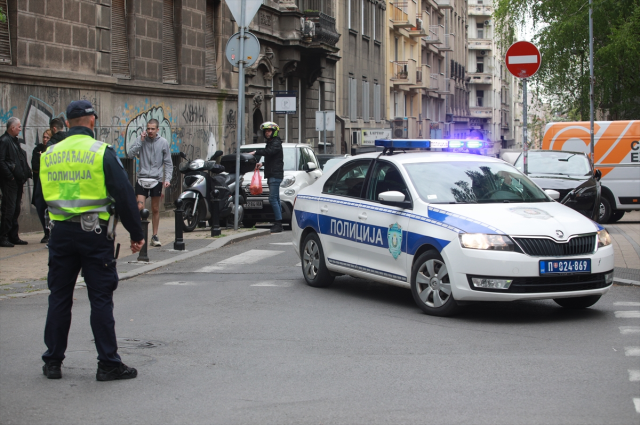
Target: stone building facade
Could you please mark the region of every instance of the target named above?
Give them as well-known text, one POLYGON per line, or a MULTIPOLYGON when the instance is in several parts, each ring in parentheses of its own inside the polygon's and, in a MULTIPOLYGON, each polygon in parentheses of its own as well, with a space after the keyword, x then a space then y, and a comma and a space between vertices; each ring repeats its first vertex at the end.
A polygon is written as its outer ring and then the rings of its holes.
MULTIPOLYGON (((136 162, 126 158, 129 146, 144 129, 148 120, 155 117, 160 123, 160 134, 170 142, 174 160, 174 172, 171 186, 165 193, 164 205, 169 210, 181 190, 181 179, 177 169, 180 151, 191 157, 208 158, 218 149, 230 154, 236 150, 237 122, 238 71, 224 57, 226 42, 238 28, 226 4, 219 0, 0 0, 6 2, 8 22, 0 26, 0 122, 3 126, 12 115, 21 118, 23 125, 24 148, 29 160, 51 118, 65 116, 66 107, 72 100, 90 100, 98 112, 96 138, 111 144, 121 158, 133 183, 136 175, 136 162)), ((339 58, 335 45, 339 37, 331 20, 331 5, 279 3, 266 0, 249 28, 260 38, 261 50, 259 61, 247 70, 245 143, 259 139, 257 129, 262 121, 273 120, 281 124, 285 140, 308 142, 317 147, 318 137, 313 120, 317 107, 335 108, 335 63, 339 58), (294 116, 274 115, 272 90, 296 90, 299 106, 294 116), (315 32, 304 37, 304 20, 316 21, 315 32)), ((39 230, 40 224, 30 203, 33 186, 31 179, 25 187, 21 219, 21 231, 39 230)))

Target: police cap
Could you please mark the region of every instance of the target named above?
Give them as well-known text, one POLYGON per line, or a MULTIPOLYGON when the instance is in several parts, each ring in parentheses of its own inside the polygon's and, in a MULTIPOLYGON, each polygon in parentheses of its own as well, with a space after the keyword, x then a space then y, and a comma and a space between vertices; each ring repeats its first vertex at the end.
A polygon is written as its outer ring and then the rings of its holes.
POLYGON ((90 102, 86 100, 80 100, 78 101, 73 101, 68 105, 66 113, 67 119, 71 119, 78 118, 85 116, 94 115, 97 120, 98 116, 90 102))

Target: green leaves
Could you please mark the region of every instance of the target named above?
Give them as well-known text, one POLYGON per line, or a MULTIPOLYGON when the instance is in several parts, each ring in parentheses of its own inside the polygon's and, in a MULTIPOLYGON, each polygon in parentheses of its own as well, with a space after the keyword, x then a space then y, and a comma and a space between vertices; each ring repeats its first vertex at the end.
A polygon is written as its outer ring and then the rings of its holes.
MULTIPOLYGON (((541 50, 542 62, 539 72, 532 78, 532 83, 540 88, 544 97, 550 100, 554 109, 574 115, 575 119, 589 120, 589 0, 497 0, 494 17, 503 53, 514 40, 515 28, 521 33, 534 34, 531 41, 541 50)), ((640 115, 640 0, 593 0, 594 56, 594 101, 597 115, 608 119, 637 119, 640 115)))

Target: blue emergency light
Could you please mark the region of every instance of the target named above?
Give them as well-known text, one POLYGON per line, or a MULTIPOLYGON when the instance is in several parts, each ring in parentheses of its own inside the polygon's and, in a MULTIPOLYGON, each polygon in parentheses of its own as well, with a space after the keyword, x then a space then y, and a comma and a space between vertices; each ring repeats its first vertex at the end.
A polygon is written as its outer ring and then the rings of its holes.
POLYGON ((408 149, 431 148, 440 148, 444 149, 451 148, 462 148, 466 147, 472 149, 482 148, 484 143, 480 140, 448 139, 377 139, 375 142, 375 146, 380 146, 385 148, 408 149))

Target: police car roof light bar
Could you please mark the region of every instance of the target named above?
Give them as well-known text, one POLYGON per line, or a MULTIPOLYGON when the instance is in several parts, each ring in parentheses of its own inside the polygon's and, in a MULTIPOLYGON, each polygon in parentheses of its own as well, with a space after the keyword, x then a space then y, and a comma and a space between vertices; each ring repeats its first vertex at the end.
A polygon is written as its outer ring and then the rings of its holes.
POLYGON ((474 139, 470 140, 458 139, 377 139, 375 142, 375 146, 381 146, 385 148, 384 153, 388 151, 392 153, 394 149, 424 149, 439 148, 443 149, 452 148, 464 148, 464 147, 472 149, 482 148, 484 145, 483 141, 474 139))

